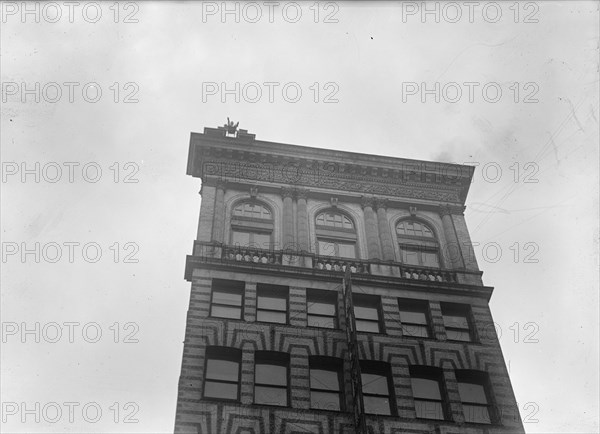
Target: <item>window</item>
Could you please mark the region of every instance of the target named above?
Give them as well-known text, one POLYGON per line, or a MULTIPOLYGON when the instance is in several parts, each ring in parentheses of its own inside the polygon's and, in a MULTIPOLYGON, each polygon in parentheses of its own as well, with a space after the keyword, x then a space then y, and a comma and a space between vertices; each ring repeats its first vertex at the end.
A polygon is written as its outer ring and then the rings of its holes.
POLYGON ((428 302, 424 300, 420 300, 398 299, 399 307, 400 319, 402 326, 402 331, 404 336, 425 338, 430 337, 429 317, 428 308, 428 302))
POLYGON ((365 413, 387 415, 395 415, 395 411, 393 402, 393 398, 389 390, 393 390, 392 385, 389 364, 381 362, 360 361, 362 389, 365 413))
POLYGON ((445 419, 444 406, 444 402, 442 396, 442 375, 439 369, 427 367, 411 366, 410 368, 411 382, 417 418, 443 420, 445 419))
POLYGON ((487 374, 483 372, 462 370, 456 371, 456 378, 458 382, 459 393, 461 398, 465 420, 467 422, 476 423, 491 424, 489 390, 489 384, 487 374))
POLYGON ((411 220, 402 220, 396 225, 396 230, 401 256, 401 260, 403 264, 409 265, 439 268, 440 264, 439 259, 439 245, 431 228, 423 223, 411 220))
POLYGON ((287 313, 288 297, 289 287, 259 284, 257 288, 257 321, 265 322, 287 324, 287 313))
POLYGON ((356 330, 362 332, 381 333, 380 316, 380 300, 379 296, 368 295, 364 294, 357 294, 353 293, 353 304, 356 323, 356 330))
POLYGON ((469 318, 470 314, 468 305, 464 305, 447 303, 442 303, 441 308, 446 331, 446 335, 448 340, 468 342, 472 341, 469 318))
POLYGON ((241 319, 243 311, 243 295, 245 287, 245 283, 241 281, 236 281, 213 279, 212 286, 211 305, 210 316, 214 317, 236 319, 241 319))
POLYGON ((356 242, 357 238, 354 224, 350 218, 336 210, 331 210, 320 213, 316 216, 315 225, 316 223, 317 248, 319 255, 352 258, 357 258, 356 247, 356 242))
POLYGON ((307 318, 308 326, 313 327, 328 328, 332 329, 337 327, 337 292, 333 291, 325 291, 309 289, 307 291, 307 318))
POLYGON ((337 411, 341 410, 341 382, 342 361, 339 359, 323 357, 310 357, 309 361, 310 369, 310 392, 311 408, 316 409, 337 411))
POLYGON ((256 352, 255 359, 255 389, 254 402, 257 404, 284 406, 288 406, 288 377, 289 355, 285 353, 269 352, 262 352, 256 352))
POLYGON ((204 389, 204 397, 209 398, 239 401, 240 366, 241 356, 241 350, 232 348, 218 347, 207 347, 206 352, 206 359, 204 389))
POLYGON ((256 248, 261 249, 270 249, 272 246, 272 233, 274 228, 272 212, 264 205, 256 201, 245 201, 236 205, 232 210, 231 229, 231 244, 235 246, 256 248))
POLYGON ((272 215, 269 209, 262 205, 263 204, 249 202, 245 202, 237 205, 233 210, 233 215, 237 217, 243 217, 259 219, 265 219, 270 220, 272 219, 272 215))

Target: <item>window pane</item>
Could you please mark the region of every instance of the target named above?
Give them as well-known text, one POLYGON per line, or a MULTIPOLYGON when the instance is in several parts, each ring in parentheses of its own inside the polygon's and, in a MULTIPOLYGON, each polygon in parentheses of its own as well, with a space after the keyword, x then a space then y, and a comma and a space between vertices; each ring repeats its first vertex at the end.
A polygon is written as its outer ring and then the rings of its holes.
POLYGON ((286 324, 287 320, 287 314, 284 312, 279 312, 267 311, 257 310, 257 321, 286 324))
POLYGON ((439 261, 437 253, 429 252, 422 252, 423 266, 435 267, 439 267, 439 261))
POLYGON ((207 359, 207 367, 206 378, 208 379, 219 380, 238 381, 239 369, 239 363, 227 360, 217 359, 207 359))
POLYGON ((263 249, 269 249, 270 247, 271 239, 271 235, 270 234, 260 233, 254 233, 253 236, 253 247, 263 249))
POLYGON ((354 309, 355 317, 358 319, 365 319, 378 320, 378 311, 377 307, 363 306, 355 304, 354 309))
POLYGON ((413 250, 408 250, 404 248, 401 248, 402 258, 402 263, 409 265, 413 265, 417 266, 420 265, 419 262, 418 252, 417 252, 413 250))
POLYGON ((440 402, 424 401, 415 400, 415 407, 417 418, 433 419, 440 420, 444 420, 444 414, 442 405, 440 402))
POLYGON ((211 308, 211 316, 215 317, 235 319, 241 319, 241 308, 237 307, 227 307, 223 306, 213 305, 211 308))
POLYGON ((277 310, 282 311, 286 311, 287 306, 287 302, 286 298, 282 297, 278 297, 267 295, 260 295, 259 293, 257 301, 257 307, 259 308, 277 310))
POLYGON ((316 391, 311 391, 310 394, 311 404, 311 408, 321 410, 340 411, 340 397, 339 393, 332 393, 316 391))
POLYGON ((440 390, 438 381, 430 379, 420 378, 416 378, 411 378, 411 382, 413 393, 414 398, 423 398, 428 399, 441 400, 440 390))
POLYGON ((463 315, 450 315, 444 314, 443 316, 445 327, 459 328, 468 329, 469 325, 467 318, 463 315))
POLYGON ((266 364, 260 363, 255 365, 255 383, 260 384, 266 384, 283 386, 287 386, 287 368, 284 366, 273 364, 266 364))
POLYGON ((333 303, 330 303, 318 301, 311 301, 309 297, 307 304, 307 310, 309 314, 318 314, 322 315, 335 316, 335 307, 333 303))
POLYGON ((337 243, 338 248, 338 252, 337 256, 341 257, 350 258, 356 258, 356 251, 355 246, 354 244, 344 243, 337 243))
POLYGON ((383 395, 389 395, 388 388, 387 377, 379 375, 366 373, 361 373, 362 389, 363 393, 383 395))
POLYGON ((356 330, 360 332, 367 332, 378 333, 380 332, 379 327, 379 323, 377 322, 361 320, 356 320, 356 330))
POLYGON ((234 245, 238 245, 243 247, 247 247, 249 245, 250 241, 250 234, 246 232, 234 231, 233 230, 232 237, 232 244, 234 245))
POLYGON ((469 405, 463 404, 463 411, 465 418, 466 422, 479 423, 483 423, 490 424, 491 421, 488 408, 485 406, 469 405))
POLYGON ((283 406, 287 406, 287 389, 283 388, 275 388, 260 386, 255 386, 255 403, 260 404, 272 405, 283 406))
POLYGON ((404 336, 415 337, 421 337, 425 338, 429 337, 429 331, 427 326, 415 325, 410 324, 408 325, 402 324, 402 331, 404 336))
POLYGON ((331 328, 331 329, 335 328, 335 322, 334 318, 327 317, 321 316, 316 316, 308 315, 307 320, 308 318, 308 326, 312 327, 331 328))
POLYGON ((215 382, 207 380, 205 381, 204 396, 213 398, 238 400, 238 385, 230 383, 215 382))
POLYGON ((365 396, 364 401, 365 413, 374 414, 391 415, 390 409, 390 405, 389 398, 384 398, 369 396, 365 396))
POLYGON ((238 291, 213 290, 212 295, 212 302, 214 303, 231 305, 236 306, 241 306, 242 302, 242 294, 238 291))
POLYGON ((458 341, 469 342, 471 341, 470 334, 468 331, 459 330, 451 329, 447 329, 446 332, 447 339, 450 340, 458 341))
POLYGON ((320 240, 318 241, 319 255, 326 256, 336 256, 336 251, 335 244, 330 242, 320 240))
POLYGON ((482 404, 487 404, 487 399, 484 386, 480 384, 458 382, 459 390, 460 395, 463 402, 477 403, 482 404))
POLYGON ((407 311, 400 311, 400 316, 401 322, 406 323, 414 324, 427 325, 427 320, 425 312, 407 311))
POLYGON ((339 391, 339 383, 338 372, 330 370, 310 369, 310 387, 316 389, 324 389, 336 391, 339 391))

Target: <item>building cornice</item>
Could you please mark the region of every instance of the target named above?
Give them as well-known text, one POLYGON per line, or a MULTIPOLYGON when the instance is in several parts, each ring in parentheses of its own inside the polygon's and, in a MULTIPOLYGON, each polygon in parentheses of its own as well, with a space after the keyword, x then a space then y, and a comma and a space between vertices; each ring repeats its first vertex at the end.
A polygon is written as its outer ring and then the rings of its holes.
POLYGON ((459 165, 362 154, 255 140, 253 136, 245 132, 239 137, 226 137, 221 130, 206 128, 204 134, 191 133, 187 174, 204 179, 214 177, 230 181, 271 183, 301 187, 333 189, 365 194, 463 205, 471 182, 474 167, 459 165))

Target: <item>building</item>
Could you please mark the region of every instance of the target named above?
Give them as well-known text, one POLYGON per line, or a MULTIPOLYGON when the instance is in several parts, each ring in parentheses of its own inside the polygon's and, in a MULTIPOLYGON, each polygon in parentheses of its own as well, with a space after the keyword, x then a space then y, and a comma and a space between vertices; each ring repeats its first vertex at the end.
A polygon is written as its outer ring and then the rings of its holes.
POLYGON ((254 140, 256 136, 229 124, 191 134, 187 174, 202 179, 199 225, 192 255, 186 257, 185 279, 192 282, 174 432, 215 433, 519 433, 524 431, 488 304, 493 289, 483 285, 463 214, 465 201, 473 172, 473 167, 320 149, 254 140))

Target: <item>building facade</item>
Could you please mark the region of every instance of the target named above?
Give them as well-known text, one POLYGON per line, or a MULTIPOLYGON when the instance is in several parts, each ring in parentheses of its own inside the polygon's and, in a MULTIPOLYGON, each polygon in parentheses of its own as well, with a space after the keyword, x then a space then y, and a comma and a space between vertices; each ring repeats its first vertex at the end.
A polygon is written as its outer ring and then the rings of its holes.
POLYGON ((191 134, 187 173, 202 180, 199 224, 192 254, 186 258, 185 278, 192 283, 175 422, 176 433, 436 433, 440 434, 523 433, 523 427, 488 305, 493 289, 483 285, 463 214, 465 201, 473 173, 472 167, 311 148, 256 140, 254 135, 230 125, 191 134))

